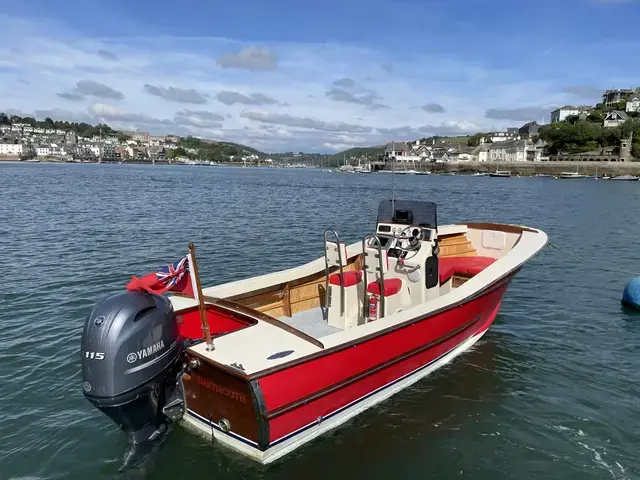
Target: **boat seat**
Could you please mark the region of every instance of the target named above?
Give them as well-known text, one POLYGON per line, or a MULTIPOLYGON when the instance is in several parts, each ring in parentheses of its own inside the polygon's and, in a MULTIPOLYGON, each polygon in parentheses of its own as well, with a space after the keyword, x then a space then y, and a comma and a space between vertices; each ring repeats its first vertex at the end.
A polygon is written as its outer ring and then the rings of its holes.
POLYGON ((362 271, 347 271, 342 274, 337 273, 330 275, 329 280, 329 285, 335 285, 340 286, 342 281, 342 285, 345 287, 353 286, 361 282, 363 277, 362 271))
MULTIPOLYGON (((384 293, 385 297, 393 296, 399 293, 402 287, 402 280, 398 278, 383 279, 384 287, 384 293)), ((370 282, 367 288, 367 292, 376 295, 380 295, 381 290, 380 281, 370 282)))
POLYGON ((473 256, 469 257, 447 257, 439 258, 438 268, 439 274, 440 284, 446 283, 452 276, 457 275, 468 277, 473 277, 495 262, 497 259, 490 257, 473 256))

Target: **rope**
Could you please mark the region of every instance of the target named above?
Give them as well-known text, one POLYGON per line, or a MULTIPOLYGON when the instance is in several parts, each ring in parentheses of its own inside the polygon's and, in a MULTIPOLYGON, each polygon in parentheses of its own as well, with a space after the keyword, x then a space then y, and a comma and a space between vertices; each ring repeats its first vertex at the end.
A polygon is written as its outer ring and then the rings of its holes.
MULTIPOLYGON (((582 258, 578 255, 577 255, 558 246, 549 241, 546 245, 557 250, 577 261, 582 263, 582 258)), ((614 273, 623 273, 634 277, 638 276, 638 272, 633 272, 622 269, 613 268, 602 266, 601 269, 614 273)))

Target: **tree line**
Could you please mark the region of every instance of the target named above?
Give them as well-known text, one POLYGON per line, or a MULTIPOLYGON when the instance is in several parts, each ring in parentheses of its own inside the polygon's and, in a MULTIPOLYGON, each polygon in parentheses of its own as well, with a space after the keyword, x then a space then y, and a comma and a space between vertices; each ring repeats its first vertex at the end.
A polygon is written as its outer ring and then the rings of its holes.
POLYGON ((177 148, 167 151, 166 157, 170 159, 179 158, 202 159, 200 160, 214 161, 225 160, 231 157, 240 157, 244 155, 255 154, 262 157, 263 153, 249 147, 229 142, 205 142, 198 138, 191 136, 180 138, 177 148), (196 153, 189 152, 187 149, 195 149, 196 153))
POLYGON ((547 142, 549 153, 553 155, 560 153, 582 153, 594 151, 599 153, 604 147, 619 147, 621 140, 633 136, 632 155, 640 160, 640 118, 630 118, 619 127, 604 127, 599 118, 590 115, 585 120, 577 117, 570 117, 563 121, 541 127, 538 134, 539 138, 547 142))

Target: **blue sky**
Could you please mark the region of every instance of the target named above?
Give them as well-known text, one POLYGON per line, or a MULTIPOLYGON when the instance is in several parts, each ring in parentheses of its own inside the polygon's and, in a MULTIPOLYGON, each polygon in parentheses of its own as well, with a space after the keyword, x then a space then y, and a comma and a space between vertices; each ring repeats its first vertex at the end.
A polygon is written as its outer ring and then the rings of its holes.
POLYGON ((267 151, 300 150, 330 152, 354 146, 380 144, 390 140, 414 139, 435 134, 448 135, 472 133, 519 125, 531 120, 548 121, 551 109, 564 104, 594 104, 604 88, 640 86, 640 35, 637 30, 640 8, 638 0, 540 0, 529 3, 498 0, 423 1, 411 0, 326 0, 320 3, 301 0, 173 1, 24 0, 4 3, 0 15, 0 111, 108 124, 123 129, 137 128, 158 134, 173 133, 240 142, 267 151))

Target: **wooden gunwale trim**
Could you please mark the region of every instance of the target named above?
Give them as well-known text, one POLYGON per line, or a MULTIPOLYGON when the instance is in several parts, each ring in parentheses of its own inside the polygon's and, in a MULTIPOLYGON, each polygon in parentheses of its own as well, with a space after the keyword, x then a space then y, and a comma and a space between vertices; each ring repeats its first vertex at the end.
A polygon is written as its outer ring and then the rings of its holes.
POLYGON ((286 331, 310 343, 319 348, 324 349, 323 343, 307 334, 289 325, 259 311, 232 301, 226 299, 207 296, 203 296, 204 301, 209 303, 256 320, 262 321, 286 331))
POLYGON ((418 319, 415 318, 409 319, 399 324, 393 325, 384 329, 359 338, 354 339, 348 342, 331 347, 320 352, 313 353, 303 357, 272 367, 256 372, 250 375, 250 379, 258 379, 273 373, 310 361, 314 360, 319 357, 337 352, 354 346, 358 344, 395 331, 405 327, 410 324, 428 320, 433 317, 443 312, 457 308, 467 303, 493 291, 510 282, 513 276, 522 268, 518 266, 503 275, 487 286, 471 295, 457 302, 442 307, 433 311, 418 319))
MULTIPOLYGON (((292 290, 297 288, 310 286, 324 283, 325 275, 324 268, 322 270, 294 279, 284 283, 276 284, 265 287, 255 290, 231 296, 227 299, 239 302, 246 301, 259 296, 271 294, 276 296, 281 295, 284 286, 288 283, 292 290)), ((361 254, 357 254, 350 258, 350 261, 343 267, 343 271, 358 270, 361 263, 361 254)), ((331 274, 339 272, 339 267, 331 267, 329 273, 331 274)))
POLYGON ((482 319, 482 314, 478 314, 471 320, 452 331, 429 343, 415 348, 407 352, 365 371, 347 378, 335 384, 326 387, 316 392, 310 394, 298 400, 291 402, 265 414, 264 418, 269 420, 287 413, 301 406, 314 401, 357 382, 362 379, 379 372, 387 368, 410 358, 424 351, 434 347, 450 339, 469 328, 482 319))
POLYGON ((291 285, 289 281, 282 287, 282 299, 284 312, 286 317, 291 317, 292 313, 290 293, 291 285))
POLYGON ((525 232, 539 233, 538 231, 525 226, 512 225, 486 222, 467 223, 463 222, 460 222, 456 225, 465 225, 469 228, 474 229, 500 231, 507 233, 520 233, 525 232))

